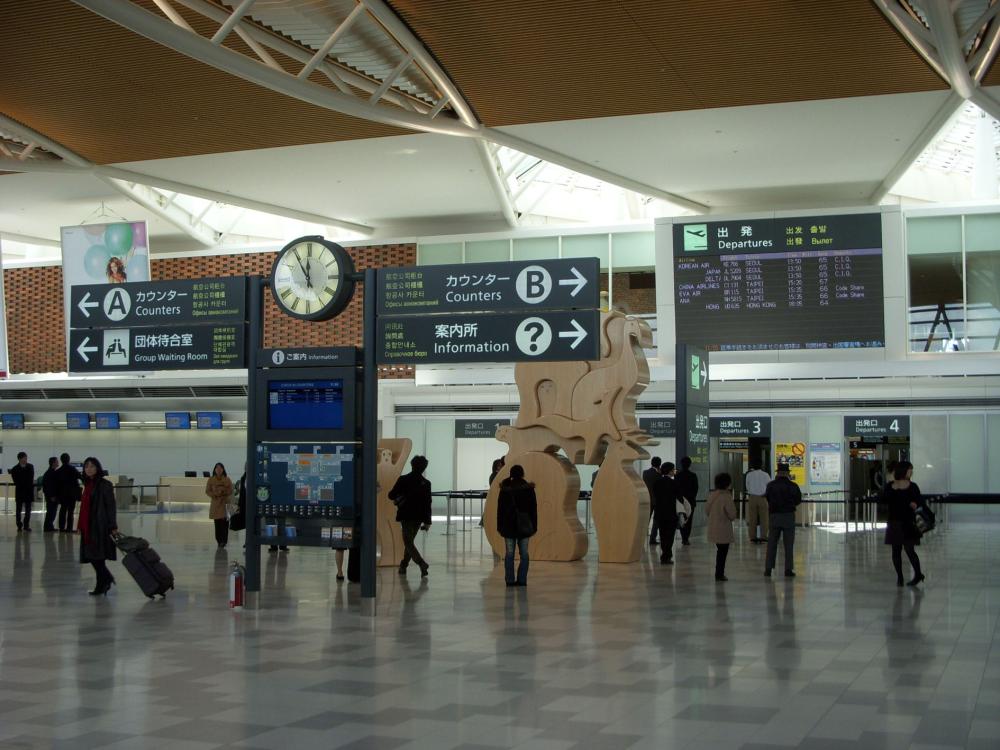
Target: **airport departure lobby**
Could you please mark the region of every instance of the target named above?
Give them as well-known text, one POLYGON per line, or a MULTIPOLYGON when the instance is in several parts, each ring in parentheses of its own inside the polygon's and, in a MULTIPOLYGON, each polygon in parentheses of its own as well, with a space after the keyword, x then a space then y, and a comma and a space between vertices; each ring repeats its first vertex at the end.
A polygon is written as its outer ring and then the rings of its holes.
POLYGON ((1000 15, 988 0, 840 0, 819 4, 421 0, 52 0, 11 0, 3 6, 0 124, 0 747, 41 749, 394 748, 558 750, 672 748, 735 750, 1000 747, 1000 583, 1000 68, 1000 15))

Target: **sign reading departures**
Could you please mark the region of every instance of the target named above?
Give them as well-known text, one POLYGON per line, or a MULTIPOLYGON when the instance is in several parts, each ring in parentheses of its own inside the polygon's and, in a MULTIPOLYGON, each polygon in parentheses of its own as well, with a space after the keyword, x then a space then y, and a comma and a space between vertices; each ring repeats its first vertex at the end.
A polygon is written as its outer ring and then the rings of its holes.
POLYGON ((428 266, 383 269, 379 273, 379 315, 447 312, 506 311, 529 309, 591 309, 599 307, 599 261, 595 258, 428 266))
POLYGON ((863 416, 844 416, 844 436, 849 437, 904 437, 910 435, 910 419, 908 415, 867 415, 863 416))

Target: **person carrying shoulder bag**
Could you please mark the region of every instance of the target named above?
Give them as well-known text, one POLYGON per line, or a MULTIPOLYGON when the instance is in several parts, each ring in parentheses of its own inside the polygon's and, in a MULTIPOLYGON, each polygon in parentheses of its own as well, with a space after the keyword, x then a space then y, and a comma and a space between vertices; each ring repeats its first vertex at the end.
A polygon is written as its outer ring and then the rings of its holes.
POLYGON ((528 539, 536 533, 538 521, 537 514, 537 500, 533 484, 525 480, 523 466, 515 465, 511 467, 509 477, 501 482, 497 510, 497 530, 505 540, 505 578, 507 586, 526 586, 526 582, 529 564, 528 539), (516 578, 514 570, 514 555, 515 545, 520 557, 516 578))

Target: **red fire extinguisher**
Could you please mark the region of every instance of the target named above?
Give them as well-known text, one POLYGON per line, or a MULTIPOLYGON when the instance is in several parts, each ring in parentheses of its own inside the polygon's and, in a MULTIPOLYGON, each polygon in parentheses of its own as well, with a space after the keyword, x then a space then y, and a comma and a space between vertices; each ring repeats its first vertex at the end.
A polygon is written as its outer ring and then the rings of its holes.
POLYGON ((234 561, 229 577, 229 604, 230 608, 239 610, 243 609, 245 598, 245 568, 237 562, 234 561))

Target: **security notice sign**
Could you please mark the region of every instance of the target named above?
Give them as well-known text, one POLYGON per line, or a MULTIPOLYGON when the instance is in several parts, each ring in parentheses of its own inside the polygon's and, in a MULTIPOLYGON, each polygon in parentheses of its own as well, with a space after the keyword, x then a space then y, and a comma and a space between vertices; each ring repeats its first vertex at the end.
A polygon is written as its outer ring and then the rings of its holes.
POLYGON ((243 324, 178 326, 150 328, 108 328, 96 330, 70 330, 70 371, 84 373, 147 370, 224 369, 246 367, 243 324))
POLYGON ((378 321, 378 357, 381 364, 441 364, 456 363, 593 360, 599 357, 599 310, 527 313, 503 313, 484 315, 382 316, 378 321))
POLYGON ((378 274, 378 315, 395 315, 458 312, 570 309, 595 309, 599 307, 599 261, 596 257, 517 262, 457 264, 392 268, 380 270, 378 274))
POLYGON ((80 285, 71 287, 70 327, 74 329, 140 326, 158 326, 174 324, 240 322, 245 319, 246 277, 221 277, 213 278, 115 284, 80 285))

